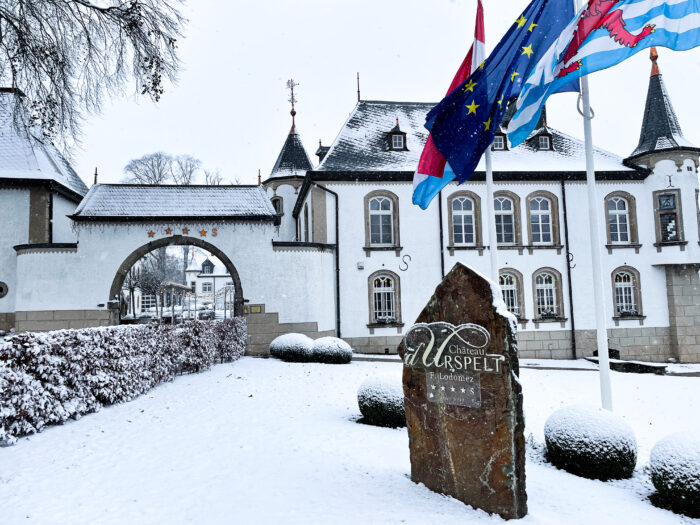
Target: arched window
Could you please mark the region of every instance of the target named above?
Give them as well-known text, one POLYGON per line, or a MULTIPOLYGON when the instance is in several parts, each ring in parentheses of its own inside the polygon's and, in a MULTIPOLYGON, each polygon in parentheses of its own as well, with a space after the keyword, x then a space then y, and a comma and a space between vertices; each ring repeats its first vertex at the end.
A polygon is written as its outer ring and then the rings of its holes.
POLYGON ((453 199, 451 204, 452 216, 452 227, 453 241, 454 245, 476 245, 475 220, 475 205, 473 200, 467 197, 461 196, 453 199))
POLYGON ((281 197, 275 197, 271 199, 271 202, 277 214, 280 215, 283 213, 283 201, 281 197))
POLYGON ((399 278, 395 273, 383 270, 373 273, 369 278, 370 325, 383 324, 393 325, 400 324, 400 287, 399 278))
POLYGON ((399 229, 398 196, 386 190, 378 190, 365 195, 365 252, 368 257, 373 250, 395 250, 397 257, 400 253, 399 229))
POLYGON ((624 266, 616 269, 612 272, 613 295, 614 305, 614 317, 630 317, 637 318, 642 316, 640 279, 638 271, 633 268, 624 266))
POLYGON ((627 200, 621 197, 616 196, 609 199, 607 204, 608 216, 608 223, 610 242, 612 244, 630 243, 629 206, 627 200))
POLYGON ((519 318, 523 317, 524 313, 522 297, 521 277, 517 271, 509 269, 503 269, 499 276, 499 282, 502 292, 504 301, 509 311, 519 318))
POLYGON ((547 198, 539 196, 530 200, 530 216, 531 242, 536 245, 547 244, 552 244, 553 240, 552 233, 552 202, 547 198))
POLYGON ((515 233, 515 207, 513 199, 503 196, 499 196, 494 199, 494 209, 496 224, 496 228, 497 244, 515 244, 516 240, 515 233))
POLYGON ((535 319, 539 321, 554 320, 561 320, 563 317, 563 303, 561 283, 561 274, 556 270, 552 268, 542 268, 533 274, 534 309, 535 319))

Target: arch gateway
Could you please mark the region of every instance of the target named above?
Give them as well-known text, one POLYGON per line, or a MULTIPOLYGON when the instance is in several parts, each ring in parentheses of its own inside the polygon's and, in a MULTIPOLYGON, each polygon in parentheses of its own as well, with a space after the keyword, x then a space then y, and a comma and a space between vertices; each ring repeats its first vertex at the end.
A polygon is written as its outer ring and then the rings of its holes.
POLYGON ((226 266, 235 287, 234 314, 249 316, 249 354, 267 354, 269 342, 279 334, 292 331, 307 333, 311 336, 334 335, 336 320, 327 302, 334 290, 334 261, 331 246, 279 243, 272 239, 278 238, 279 218, 264 190, 258 186, 154 186, 98 184, 92 187, 71 217, 77 243, 51 243, 16 246, 18 287, 21 291, 16 298, 16 330, 47 330, 111 325, 119 322, 119 298, 126 273, 137 260, 150 251, 167 246, 195 246, 208 250, 226 266))

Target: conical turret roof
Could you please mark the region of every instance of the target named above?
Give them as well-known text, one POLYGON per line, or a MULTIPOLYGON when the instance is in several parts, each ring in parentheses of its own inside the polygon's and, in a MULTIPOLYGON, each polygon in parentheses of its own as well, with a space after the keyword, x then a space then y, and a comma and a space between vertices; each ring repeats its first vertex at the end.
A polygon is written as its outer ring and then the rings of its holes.
POLYGON ((295 175, 304 176, 306 172, 313 169, 313 167, 299 135, 296 130, 295 124, 293 125, 274 166, 270 174, 270 178, 295 175))
POLYGON ((658 55, 655 48, 651 48, 651 54, 652 68, 639 143, 637 147, 631 155, 630 159, 651 153, 684 149, 698 150, 691 143, 684 138, 676 115, 667 92, 657 63, 658 55))

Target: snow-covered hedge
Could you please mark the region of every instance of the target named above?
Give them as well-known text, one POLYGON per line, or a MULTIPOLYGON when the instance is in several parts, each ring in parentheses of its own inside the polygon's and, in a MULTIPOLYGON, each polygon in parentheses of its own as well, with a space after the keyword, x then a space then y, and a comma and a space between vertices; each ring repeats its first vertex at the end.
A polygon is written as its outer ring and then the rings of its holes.
POLYGON ((314 340, 305 335, 297 333, 290 333, 279 336, 270 343, 270 352, 271 356, 290 362, 317 362, 331 364, 342 364, 349 363, 352 358, 352 349, 344 340, 333 337, 324 337, 314 340))
POLYGON ((629 478, 633 473, 637 459, 637 444, 633 431, 622 419, 610 412, 597 407, 582 405, 576 405, 563 408, 553 413, 548 419, 545 425, 546 456, 549 461, 556 466, 579 476, 603 480, 629 478))
POLYGON ((313 361, 318 362, 332 364, 346 364, 351 362, 353 354, 352 349, 348 343, 341 339, 334 337, 323 337, 314 341, 311 350, 311 357, 313 361))
POLYGON ((312 352, 313 340, 306 335, 295 333, 288 333, 275 338, 270 345, 270 350, 271 356, 278 358, 285 361, 294 362, 310 362, 312 352))
POLYGON ((232 361, 244 354, 247 335, 246 325, 243 317, 216 322, 191 321, 179 326, 149 324, 120 326, 41 333, 22 333, 0 342, 0 444, 12 443, 18 437, 40 431, 44 426, 63 422, 97 410, 102 406, 129 400, 147 391, 159 383, 173 378, 176 374, 199 371, 218 361, 232 361))
POLYGON ((399 427, 406 426, 406 419, 404 405, 404 395, 401 382, 391 380, 387 378, 369 378, 363 382, 358 390, 358 404, 363 418, 362 422, 372 425, 390 427, 399 427))
POLYGON ((652 481, 658 492, 658 503, 675 511, 683 513, 695 518, 700 518, 700 439, 684 433, 676 433, 665 438, 658 442, 652 450, 650 458, 650 469, 652 481))

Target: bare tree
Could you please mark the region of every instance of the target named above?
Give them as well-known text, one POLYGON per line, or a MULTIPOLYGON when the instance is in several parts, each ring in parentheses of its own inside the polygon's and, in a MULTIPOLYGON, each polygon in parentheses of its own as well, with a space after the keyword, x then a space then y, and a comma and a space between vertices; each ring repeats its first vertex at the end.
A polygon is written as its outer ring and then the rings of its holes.
POLYGON ((189 185, 193 184, 195 178, 202 165, 201 161, 189 155, 178 155, 173 160, 171 168, 172 172, 172 178, 175 183, 181 185, 189 185))
POLYGON ((166 183, 171 179, 173 159, 170 155, 162 152, 151 153, 138 159, 133 159, 125 166, 124 171, 127 175, 125 181, 129 183, 140 184, 148 184, 153 185, 166 183))
POLYGON ((134 80, 136 91, 157 101, 164 92, 164 80, 174 81, 179 67, 176 44, 185 21, 179 10, 179 0, 0 0, 0 82, 18 88, 27 96, 23 99, 17 96, 17 103, 26 107, 47 136, 59 138, 65 143, 67 139, 76 139, 84 112, 99 112, 104 97, 121 92, 130 77, 134 80))
POLYGON ((220 185, 223 179, 219 171, 220 170, 212 170, 204 169, 205 184, 210 185, 220 185))

